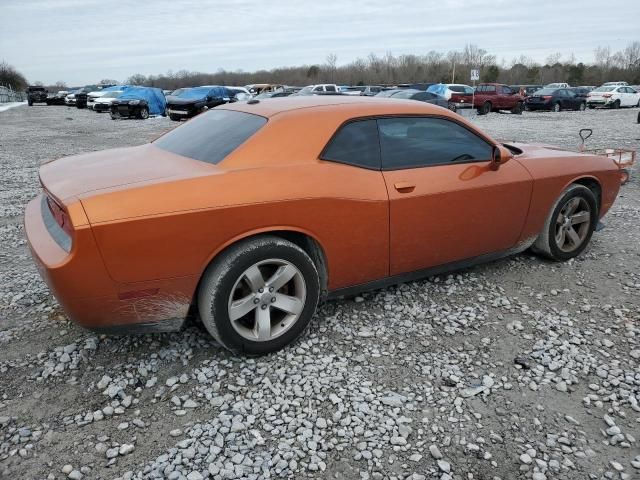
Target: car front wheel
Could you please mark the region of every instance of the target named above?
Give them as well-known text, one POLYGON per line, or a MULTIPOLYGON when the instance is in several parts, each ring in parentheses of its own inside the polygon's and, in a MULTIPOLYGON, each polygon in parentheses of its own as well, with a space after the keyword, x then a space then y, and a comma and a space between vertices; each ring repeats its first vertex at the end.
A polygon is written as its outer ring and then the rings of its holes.
POLYGON ((149 111, 147 107, 143 107, 140 109, 139 118, 144 119, 150 118, 149 117, 149 111))
POLYGON ((574 184, 567 188, 556 203, 550 214, 540 235, 532 247, 534 251, 556 261, 566 261, 579 255, 587 246, 598 222, 597 201, 593 192, 587 186, 574 184))
POLYGON ((552 107, 552 110, 555 112, 560 112, 561 110, 561 106, 559 102, 555 102, 552 107))
POLYGON ((265 236, 241 242, 229 248, 207 268, 198 291, 198 308, 202 322, 209 333, 223 346, 233 352, 260 355, 274 352, 293 342, 307 327, 316 309, 320 294, 320 279, 314 263, 306 252, 296 245, 279 237, 265 236))
POLYGON ((586 107, 586 105, 583 101, 583 103, 580 103, 579 107, 579 111, 585 111, 586 107))

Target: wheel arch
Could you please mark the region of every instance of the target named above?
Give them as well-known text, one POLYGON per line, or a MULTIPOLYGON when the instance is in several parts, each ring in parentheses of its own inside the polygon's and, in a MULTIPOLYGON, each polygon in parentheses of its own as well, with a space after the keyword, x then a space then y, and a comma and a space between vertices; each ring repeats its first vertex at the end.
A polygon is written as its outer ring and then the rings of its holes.
POLYGON ((590 176, 584 176, 574 180, 565 186, 563 190, 572 184, 577 184, 585 186, 591 190, 594 194, 597 200, 598 216, 602 206, 602 187, 600 181, 596 177, 590 176))
POLYGON ((241 233, 225 242, 210 254, 206 261, 201 268, 200 277, 196 291, 199 291, 200 283, 205 272, 210 264, 222 255, 230 248, 239 243, 263 236, 269 235, 278 237, 293 243, 305 251, 314 263, 320 277, 321 293, 320 297, 323 299, 327 296, 329 270, 328 265, 328 258, 324 249, 320 241, 315 235, 310 232, 300 228, 287 226, 275 226, 271 227, 266 227, 241 233))

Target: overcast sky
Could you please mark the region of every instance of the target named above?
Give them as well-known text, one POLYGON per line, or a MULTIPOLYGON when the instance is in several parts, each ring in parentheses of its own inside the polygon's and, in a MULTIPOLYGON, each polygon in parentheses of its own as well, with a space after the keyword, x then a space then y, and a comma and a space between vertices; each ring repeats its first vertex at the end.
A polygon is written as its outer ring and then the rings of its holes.
POLYGON ((355 1, 305 0, 235 0, 221 1, 139 0, 132 2, 114 2, 106 0, 0 0, 0 57, 21 71, 30 82, 40 81, 50 85, 61 79, 71 86, 94 83, 107 78, 122 81, 134 73, 155 74, 184 69, 214 73, 218 69, 251 71, 264 68, 323 63, 329 53, 336 53, 340 65, 373 52, 382 56, 385 52, 422 54, 430 50, 444 51, 462 49, 466 43, 473 43, 506 61, 523 54, 541 62, 553 52, 562 52, 566 59, 572 51, 579 61, 592 62, 594 47, 607 44, 615 51, 640 38, 640 0, 624 0, 608 4, 598 0, 445 0, 433 1, 359 0, 355 1))

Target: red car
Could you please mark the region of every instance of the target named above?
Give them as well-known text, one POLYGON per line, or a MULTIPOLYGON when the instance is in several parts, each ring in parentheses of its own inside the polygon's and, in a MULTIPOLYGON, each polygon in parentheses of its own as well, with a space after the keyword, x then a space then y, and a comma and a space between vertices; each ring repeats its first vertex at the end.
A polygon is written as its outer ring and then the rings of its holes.
POLYGON ((516 91, 506 85, 494 83, 481 83, 476 88, 473 105, 477 109, 479 114, 487 114, 493 111, 508 110, 515 114, 521 114, 524 109, 524 98, 516 91))

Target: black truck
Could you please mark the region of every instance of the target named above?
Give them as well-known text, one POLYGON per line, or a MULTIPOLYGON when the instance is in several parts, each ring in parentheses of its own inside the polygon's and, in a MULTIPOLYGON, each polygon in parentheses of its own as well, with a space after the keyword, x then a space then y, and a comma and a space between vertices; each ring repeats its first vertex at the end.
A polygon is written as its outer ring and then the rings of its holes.
POLYGON ((40 86, 30 86, 26 89, 28 105, 31 106, 35 103, 46 103, 47 99, 48 91, 44 87, 40 86))

